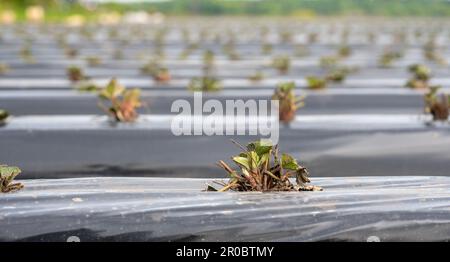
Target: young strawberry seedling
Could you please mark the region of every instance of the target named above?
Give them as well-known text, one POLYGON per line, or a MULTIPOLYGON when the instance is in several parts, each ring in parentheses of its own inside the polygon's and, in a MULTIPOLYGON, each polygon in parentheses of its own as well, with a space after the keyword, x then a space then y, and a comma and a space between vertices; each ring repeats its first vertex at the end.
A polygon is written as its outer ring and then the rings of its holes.
POLYGON ((304 106, 304 96, 295 96, 294 92, 295 86, 295 82, 285 82, 287 83, 282 83, 278 85, 271 100, 279 100, 279 120, 285 123, 289 123, 295 118, 295 114, 298 109, 304 106))
POLYGON ((283 154, 279 155, 278 146, 274 146, 269 142, 259 141, 250 143, 245 147, 238 145, 243 151, 238 155, 231 158, 239 169, 236 171, 223 161, 219 161, 218 165, 228 173, 230 177, 228 183, 217 183, 224 187, 218 190, 209 185, 207 190, 223 192, 230 190, 243 192, 248 191, 270 192, 289 191, 322 191, 322 188, 316 186, 306 185, 310 183, 309 174, 306 168, 298 164, 297 160, 287 154, 283 154), (295 178, 296 184, 294 185, 289 178, 295 178))
POLYGON ((4 63, 0 63, 0 75, 7 73, 10 69, 8 65, 4 63))
POLYGON ((66 69, 66 73, 69 80, 73 82, 77 82, 86 79, 86 78, 82 69, 76 66, 71 66, 66 69))
POLYGON ((152 76, 153 79, 158 82, 166 82, 170 81, 171 77, 170 73, 168 69, 168 68, 160 66, 157 62, 153 61, 150 61, 150 62, 146 64, 141 68, 141 72, 144 74, 152 76))
POLYGON ((258 82, 264 79, 265 77, 264 73, 260 71, 256 71, 256 72, 249 76, 248 79, 253 82, 258 82))
POLYGON ((222 89, 222 86, 219 80, 213 77, 205 75, 206 76, 200 77, 196 77, 191 80, 188 86, 188 89, 192 91, 205 91, 209 92, 218 91, 222 89))
POLYGON ((314 76, 308 76, 307 78, 306 76, 307 85, 308 89, 315 90, 321 90, 326 88, 327 86, 327 79, 314 76))
POLYGON ((99 107, 109 115, 117 122, 131 122, 135 121, 138 116, 137 109, 143 106, 140 99, 140 89, 127 89, 123 86, 118 83, 116 79, 112 79, 106 87, 99 91, 99 97, 101 100, 99 103, 99 107), (101 102, 106 100, 111 104, 108 106, 106 106, 101 102))
POLYGON ((285 74, 290 70, 291 62, 290 58, 287 56, 277 56, 273 58, 272 63, 272 67, 277 70, 281 74, 285 74))
POLYGON ((24 45, 20 51, 20 55, 23 60, 27 63, 34 63, 35 61, 35 60, 33 56, 31 48, 27 45, 24 45))
POLYGON ((393 51, 385 51, 381 56, 378 61, 379 66, 383 68, 387 68, 391 67, 394 61, 400 59, 403 55, 402 53, 393 51))
POLYGON ((0 192, 3 193, 8 193, 20 190, 24 187, 21 183, 14 183, 13 181, 21 172, 21 170, 17 167, 10 166, 4 165, 0 165, 0 192))
POLYGON ((272 44, 266 42, 261 45, 261 53, 264 55, 270 55, 272 52, 273 48, 272 44))
POLYGON ((438 94, 438 92, 441 87, 439 86, 431 86, 429 92, 425 94, 424 98, 425 106, 425 112, 432 115, 434 121, 444 121, 448 120, 449 116, 450 102, 450 96, 446 94, 438 94))
POLYGON ((9 117, 9 113, 6 110, 0 109, 0 126, 5 124, 6 119, 9 117))
POLYGON ((89 56, 85 58, 85 59, 87 63, 90 67, 96 67, 100 65, 101 65, 102 61, 101 58, 100 58, 96 56, 89 56))
POLYGON ((324 56, 320 58, 319 62, 319 66, 324 69, 329 69, 333 68, 337 65, 339 58, 335 56, 324 56))
POLYGON ((347 45, 343 45, 339 47, 338 52, 337 52, 339 57, 345 58, 350 56, 352 52, 350 47, 347 45))
POLYGON ((431 70, 427 67, 423 65, 417 64, 415 64, 408 67, 408 71, 413 74, 412 78, 406 83, 406 86, 413 89, 425 89, 429 87, 429 80, 431 77, 431 70))

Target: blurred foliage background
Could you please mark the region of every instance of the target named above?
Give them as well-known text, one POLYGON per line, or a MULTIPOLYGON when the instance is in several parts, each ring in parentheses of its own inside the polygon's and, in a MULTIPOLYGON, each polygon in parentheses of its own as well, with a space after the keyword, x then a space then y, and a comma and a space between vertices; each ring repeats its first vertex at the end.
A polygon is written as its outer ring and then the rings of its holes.
POLYGON ((137 3, 133 1, 127 4, 107 3, 99 4, 94 0, 0 0, 0 10, 13 10, 19 19, 23 18, 25 7, 32 5, 39 5, 45 8, 47 19, 56 19, 73 14, 79 14, 87 16, 94 16, 96 12, 111 11, 121 12, 143 10, 151 12, 158 11, 170 15, 265 15, 288 16, 331 16, 354 15, 391 16, 450 16, 450 0, 182 0, 156 1, 146 0, 137 3))

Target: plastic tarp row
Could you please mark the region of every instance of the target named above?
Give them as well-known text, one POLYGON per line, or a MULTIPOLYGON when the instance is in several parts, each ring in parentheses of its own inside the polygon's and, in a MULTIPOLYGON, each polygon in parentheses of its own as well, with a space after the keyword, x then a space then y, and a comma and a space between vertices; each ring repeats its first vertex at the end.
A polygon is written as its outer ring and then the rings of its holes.
POLYGON ((19 192, 0 195, 0 241, 64 241, 76 239, 82 241, 369 241, 450 241, 450 177, 364 177, 338 178, 313 178, 314 184, 325 188, 322 192, 251 193, 224 192, 202 192, 206 183, 214 179, 122 178, 87 178, 48 180, 24 180, 25 188, 19 192))

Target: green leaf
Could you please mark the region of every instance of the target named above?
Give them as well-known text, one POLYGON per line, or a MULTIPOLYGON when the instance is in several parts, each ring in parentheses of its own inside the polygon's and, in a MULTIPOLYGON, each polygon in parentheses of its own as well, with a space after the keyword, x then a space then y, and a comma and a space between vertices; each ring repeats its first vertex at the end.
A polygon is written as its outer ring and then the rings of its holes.
POLYGON ((258 165, 259 161, 259 157, 257 153, 254 151, 250 151, 248 155, 248 160, 250 164, 251 170, 255 170, 259 167, 258 165))
POLYGON ((269 153, 272 148, 273 148, 273 144, 269 141, 254 141, 256 142, 252 142, 247 145, 247 149, 250 151, 255 151, 258 155, 260 157, 265 154, 269 153))
POLYGON ((291 156, 287 154, 282 154, 282 167, 285 169, 293 170, 297 170, 300 167, 295 159, 291 156))
POLYGON ((116 79, 114 78, 113 78, 104 89, 100 92, 100 96, 103 98, 108 99, 113 99, 121 95, 125 90, 125 89, 123 86, 119 85, 116 79))
POLYGON ((7 117, 8 119, 9 113, 5 110, 0 109, 0 122, 5 120, 7 117))
POLYGON ((248 159, 249 158, 243 157, 237 156, 239 157, 233 157, 232 160, 239 165, 247 169, 248 170, 250 170, 250 167, 248 159))

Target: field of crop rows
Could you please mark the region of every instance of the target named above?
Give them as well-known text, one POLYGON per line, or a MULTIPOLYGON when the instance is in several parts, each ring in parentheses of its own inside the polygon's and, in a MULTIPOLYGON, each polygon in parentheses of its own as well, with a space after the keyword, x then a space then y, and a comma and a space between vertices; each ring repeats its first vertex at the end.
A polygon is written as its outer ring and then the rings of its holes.
POLYGON ((433 122, 431 115, 424 113, 424 98, 427 88, 409 88, 404 85, 413 75, 407 68, 413 64, 423 64, 431 70, 429 85, 442 85, 440 92, 448 91, 450 80, 447 61, 450 57, 448 46, 448 24, 443 21, 319 21, 314 22, 214 19, 174 19, 163 25, 155 26, 130 25, 69 27, 61 25, 18 25, 2 26, 0 32, 0 108, 7 110, 11 116, 0 129, 0 159, 7 164, 21 166, 24 178, 54 178, 104 175, 206 177, 224 177, 213 163, 228 157, 237 149, 228 139, 245 143, 255 137, 199 136, 174 136, 170 131, 171 103, 180 98, 193 101, 192 91, 187 89, 192 78, 211 74, 222 85, 218 91, 204 92, 203 99, 270 99, 278 83, 292 81, 296 83, 295 94, 306 96, 304 107, 300 108, 294 121, 280 129, 280 146, 310 168, 312 176, 448 175, 450 140, 447 135, 449 126, 444 122, 433 122), (111 126, 98 106, 96 94, 77 90, 87 85, 104 86, 114 76, 123 86, 140 88, 146 105, 136 123, 111 126), (76 68, 86 81, 72 82, 68 67, 76 68), (326 83, 313 83, 327 78, 326 83), (211 68, 205 73, 207 63, 211 68))
MULTIPOLYGON (((0 163, 19 167, 25 188, 17 193, 2 195, 0 240, 64 241, 72 235, 85 240, 118 240, 269 241, 342 240, 365 241, 368 236, 375 235, 383 240, 448 240, 448 186, 450 143, 448 118, 450 78, 449 21, 434 19, 335 19, 304 21, 285 19, 227 18, 172 18, 159 25, 138 25, 132 24, 71 26, 59 24, 16 24, 0 26, 0 163), (226 100, 270 100, 277 97, 280 103, 279 146, 280 150, 291 155, 308 169, 313 184, 324 188, 323 192, 209 194, 200 191, 213 179, 228 178, 227 173, 215 164, 222 159, 228 163, 240 150, 230 140, 243 144, 261 138, 253 135, 211 136, 175 136, 170 127, 177 113, 172 110, 173 101, 182 99, 194 104, 194 91, 202 91, 203 101, 215 99, 226 105, 226 100), (288 98, 303 97, 303 104, 297 111, 288 98), (105 97, 113 103, 112 110, 105 106, 105 97), (289 105, 289 110, 283 111, 283 100, 289 105), (123 100, 115 97, 123 93, 123 100), (142 105, 137 102, 140 93, 142 105)), ((247 120, 242 114, 235 117, 242 126, 261 117, 252 113, 247 120)), ((220 123, 230 122, 229 116, 215 116, 220 123)), ((296 168, 296 172, 303 172, 294 160, 296 168)), ((1 190, 15 190, 14 185, 1 190)))

